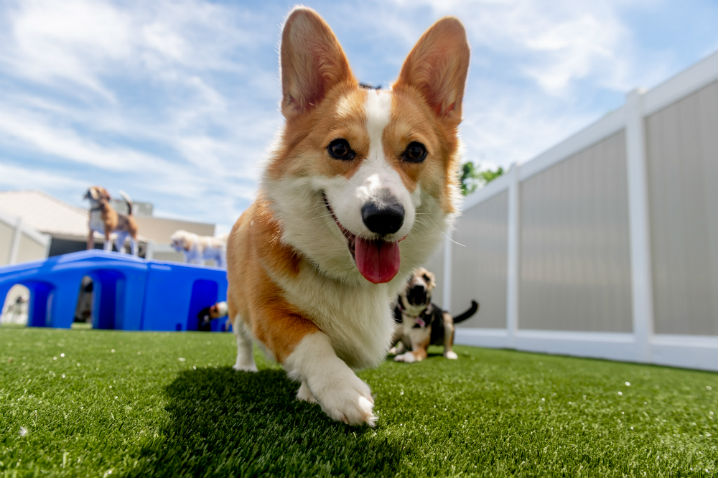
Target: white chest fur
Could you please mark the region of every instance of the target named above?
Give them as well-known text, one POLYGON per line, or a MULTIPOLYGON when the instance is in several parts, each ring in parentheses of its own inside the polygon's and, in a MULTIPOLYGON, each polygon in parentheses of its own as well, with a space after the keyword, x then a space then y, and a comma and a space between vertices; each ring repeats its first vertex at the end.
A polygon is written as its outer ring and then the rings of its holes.
POLYGON ((394 325, 390 305, 390 293, 388 284, 369 284, 364 287, 347 286, 333 280, 327 279, 316 273, 309 265, 301 270, 298 279, 278 281, 286 293, 289 301, 305 312, 318 327, 328 336, 337 356, 354 369, 376 366, 384 358, 389 347, 394 325))
POLYGON ((90 211, 89 228, 100 233, 105 233, 105 227, 104 223, 102 219, 101 211, 97 210, 90 211))

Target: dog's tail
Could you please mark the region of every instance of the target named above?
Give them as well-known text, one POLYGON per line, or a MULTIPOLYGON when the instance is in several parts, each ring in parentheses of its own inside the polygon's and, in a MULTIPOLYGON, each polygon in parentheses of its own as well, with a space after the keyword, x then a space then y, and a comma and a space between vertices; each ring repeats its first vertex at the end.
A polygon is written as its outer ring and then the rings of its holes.
POLYGON ((474 300, 472 300, 470 308, 458 315, 453 318, 454 324, 461 322, 473 316, 477 312, 479 308, 479 304, 474 300))
POLYGON ((126 203, 128 207, 128 215, 132 215, 133 209, 133 204, 131 198, 125 192, 121 191, 119 192, 123 199, 126 203))

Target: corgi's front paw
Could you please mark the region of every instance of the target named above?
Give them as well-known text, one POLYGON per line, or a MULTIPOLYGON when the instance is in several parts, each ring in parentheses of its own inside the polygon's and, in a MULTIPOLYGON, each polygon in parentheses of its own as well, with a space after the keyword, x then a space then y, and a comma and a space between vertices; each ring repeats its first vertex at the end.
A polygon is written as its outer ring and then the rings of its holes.
POLYGON ((254 362, 250 363, 243 363, 237 362, 232 368, 236 371, 255 372, 259 371, 258 370, 255 363, 254 362))
POLYGON ((375 426, 377 418, 373 412, 374 403, 369 386, 358 378, 352 371, 344 376, 328 380, 324 386, 312 388, 312 393, 319 403, 323 411, 333 419, 351 425, 362 425, 375 426))
POLYGON ((309 403, 317 403, 317 401, 306 383, 304 380, 301 384, 296 396, 297 399, 301 401, 305 401, 309 403))

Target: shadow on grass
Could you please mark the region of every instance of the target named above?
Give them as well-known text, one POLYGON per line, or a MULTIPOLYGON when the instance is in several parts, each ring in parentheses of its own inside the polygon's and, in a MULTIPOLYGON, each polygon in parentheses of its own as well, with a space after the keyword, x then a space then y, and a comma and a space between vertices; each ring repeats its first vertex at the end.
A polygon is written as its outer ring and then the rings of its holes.
POLYGON ((389 476, 395 474, 400 455, 399 450, 386 439, 368 428, 353 428, 329 420, 317 406, 297 401, 295 395, 298 385, 288 380, 282 370, 263 370, 257 373, 236 372, 229 367, 201 369, 183 372, 167 388, 169 421, 162 429, 160 435, 145 442, 137 458, 137 465, 127 476, 317 476, 342 475, 389 476))

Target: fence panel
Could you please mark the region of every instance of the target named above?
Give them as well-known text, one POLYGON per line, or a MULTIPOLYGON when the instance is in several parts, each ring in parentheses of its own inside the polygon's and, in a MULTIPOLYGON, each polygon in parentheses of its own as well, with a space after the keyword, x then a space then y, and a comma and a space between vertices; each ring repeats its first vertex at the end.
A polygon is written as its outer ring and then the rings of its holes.
POLYGON ((621 131, 559 162, 522 182, 520 192, 520 245, 519 329, 606 332, 631 332, 630 268, 625 147, 625 134, 621 131))
POLYGON ((648 185, 652 250, 655 325, 655 333, 677 334, 718 335, 718 82, 714 82, 674 103, 648 116, 645 121, 647 153, 648 185))
POLYGON ((457 314, 469 307, 472 298, 480 303, 480 310, 478 314, 461 325, 467 328, 506 328, 507 245, 508 203, 508 193, 504 191, 491 197, 485 201, 464 212, 453 235, 455 243, 452 247, 452 285, 450 311, 457 314))

